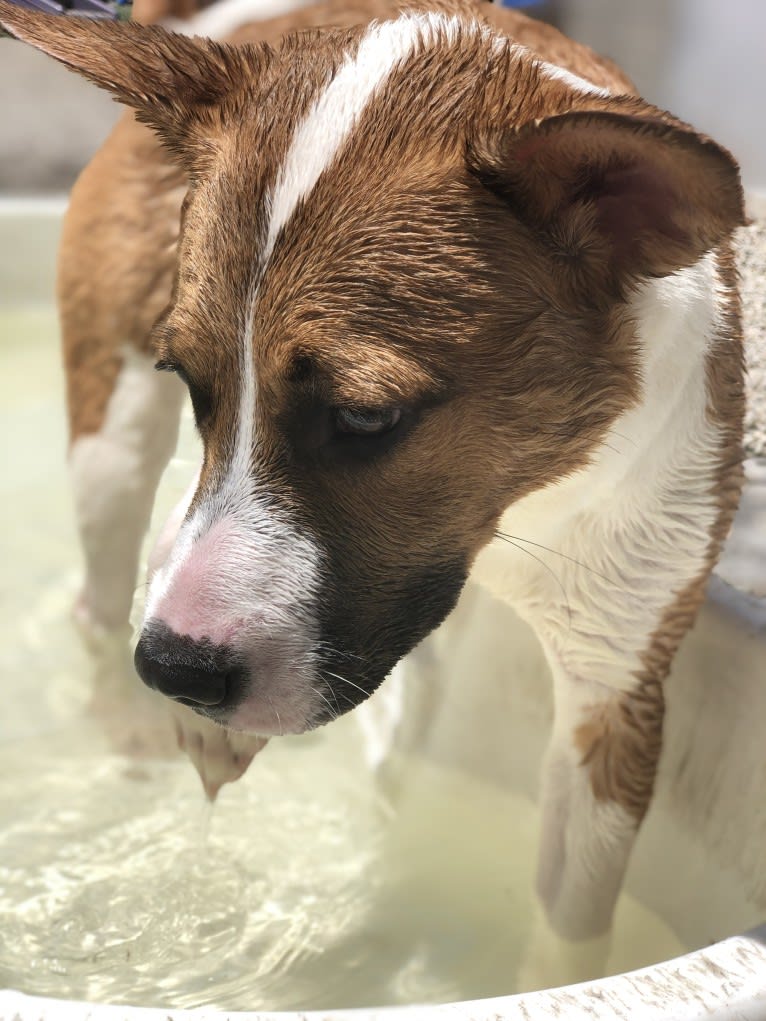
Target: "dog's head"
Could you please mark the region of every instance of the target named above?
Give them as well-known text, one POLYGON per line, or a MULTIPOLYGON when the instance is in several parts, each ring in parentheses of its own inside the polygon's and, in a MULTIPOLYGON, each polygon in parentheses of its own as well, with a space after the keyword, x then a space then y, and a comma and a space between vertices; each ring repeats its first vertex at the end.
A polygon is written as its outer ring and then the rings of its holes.
POLYGON ((372 692, 396 662, 440 622, 454 605, 475 557, 509 503, 582 467, 612 421, 635 401, 640 384, 625 298, 638 281, 689 266, 742 221, 737 166, 724 150, 634 97, 618 97, 552 68, 476 20, 415 13, 353 31, 288 37, 280 48, 230 48, 135 26, 93 25, 22 13, 2 2, 0 19, 14 32, 113 91, 155 129, 189 173, 173 298, 156 329, 158 368, 177 372, 188 385, 205 451, 201 475, 174 542, 151 584, 136 665, 146 681, 231 727, 268 734, 306 730, 352 707, 372 692))

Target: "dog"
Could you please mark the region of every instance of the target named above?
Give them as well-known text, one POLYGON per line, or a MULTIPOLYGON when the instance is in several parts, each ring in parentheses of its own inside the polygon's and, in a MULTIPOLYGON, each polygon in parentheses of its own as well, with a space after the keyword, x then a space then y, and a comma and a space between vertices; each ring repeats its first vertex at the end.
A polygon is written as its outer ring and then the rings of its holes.
POLYGON ((205 11, 188 32, 231 32, 227 44, 139 25, 101 24, 29 13, 1 1, 0 20, 7 29, 107 89, 131 109, 80 177, 64 227, 58 285, 71 426, 71 466, 87 571, 78 615, 92 636, 124 633, 155 488, 175 445, 179 409, 188 389, 205 451, 200 473, 158 541, 135 663, 142 680, 179 706, 181 734, 211 790, 240 773, 268 737, 316 728, 366 700, 398 662, 449 615, 469 575, 518 609, 540 638, 554 678, 555 718, 543 775, 538 895, 562 960, 577 961, 605 943, 629 854, 650 801, 662 743, 663 683, 678 645, 691 625, 737 505, 742 479, 743 366, 732 234, 745 220, 737 165, 727 150, 640 98, 621 70, 544 24, 476 0, 335 0, 311 8, 286 0, 277 17, 258 23, 242 0, 205 11))

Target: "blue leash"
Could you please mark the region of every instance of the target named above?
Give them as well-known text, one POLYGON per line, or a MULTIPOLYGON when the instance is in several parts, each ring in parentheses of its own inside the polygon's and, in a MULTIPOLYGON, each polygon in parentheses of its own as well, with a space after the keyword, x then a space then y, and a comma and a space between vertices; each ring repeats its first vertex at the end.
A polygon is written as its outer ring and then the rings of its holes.
MULTIPOLYGON (((91 19, 110 20, 129 20, 132 7, 132 0, 11 0, 22 7, 47 13, 84 17, 91 19)), ((528 8, 537 6, 541 0, 494 0, 502 6, 517 8, 528 8)))
POLYGON ((129 20, 132 7, 132 0, 10 0, 18 5, 29 9, 51 14, 58 14, 83 17, 100 20, 129 20))

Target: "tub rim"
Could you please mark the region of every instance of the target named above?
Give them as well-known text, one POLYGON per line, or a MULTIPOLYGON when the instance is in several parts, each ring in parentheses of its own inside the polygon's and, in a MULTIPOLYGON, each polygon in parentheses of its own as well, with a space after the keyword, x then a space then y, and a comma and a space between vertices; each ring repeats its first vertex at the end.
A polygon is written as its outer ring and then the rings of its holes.
POLYGON ((708 947, 637 970, 584 983, 526 993, 432 1005, 415 1005, 307 1011, 229 1011, 210 1008, 180 1009, 91 1003, 36 996, 13 990, 0 990, 0 1020, 5 1021, 155 1021, 353 1021, 410 1021, 414 1019, 489 1021, 530 1021, 534 1019, 557 1019, 599 1021, 639 1018, 643 1021, 696 1021, 704 1015, 710 1021, 763 1021, 766 1016, 766 923, 744 934, 729 937, 708 947))

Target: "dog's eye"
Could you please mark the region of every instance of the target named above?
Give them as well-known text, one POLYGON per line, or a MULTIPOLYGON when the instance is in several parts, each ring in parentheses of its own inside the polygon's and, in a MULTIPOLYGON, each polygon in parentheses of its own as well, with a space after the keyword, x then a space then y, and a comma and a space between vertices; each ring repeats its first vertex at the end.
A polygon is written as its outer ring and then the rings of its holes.
POLYGON ((164 371, 173 373, 177 373, 183 377, 183 371, 178 363, 173 362, 169 359, 160 359, 155 364, 154 368, 158 371, 164 371))
POLYGON ((155 364, 155 369, 159 371, 165 371, 177 374, 187 387, 189 391, 198 428, 202 427, 203 423, 208 419, 212 411, 212 401, 209 393, 191 381, 183 367, 178 363, 164 358, 155 364))
POLYGON ((384 409, 358 408, 335 408, 335 423, 337 432, 360 436, 374 436, 389 432, 394 429, 401 419, 401 409, 395 407, 384 409))
POLYGON ((172 373, 178 375, 184 384, 189 385, 189 378, 183 366, 179 363, 170 359, 161 359, 155 363, 154 369, 158 371, 172 373))

